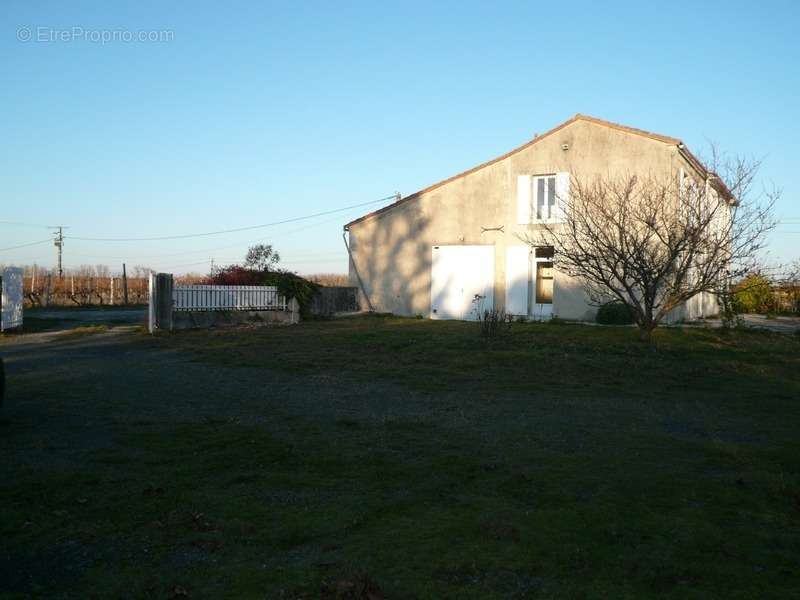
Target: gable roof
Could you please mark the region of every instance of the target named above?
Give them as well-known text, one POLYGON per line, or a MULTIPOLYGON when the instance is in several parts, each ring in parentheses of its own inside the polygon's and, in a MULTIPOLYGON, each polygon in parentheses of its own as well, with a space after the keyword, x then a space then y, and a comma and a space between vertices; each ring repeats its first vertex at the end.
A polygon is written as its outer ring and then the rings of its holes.
POLYGON ((366 214, 349 222, 344 226, 345 230, 354 224, 392 210, 403 204, 417 199, 422 195, 505 159, 519 152, 528 148, 578 121, 585 121, 620 131, 649 138, 670 145, 677 146, 688 162, 703 175, 715 177, 715 186, 727 199, 732 199, 732 195, 714 172, 708 171, 702 164, 684 145, 680 139, 651 132, 619 124, 579 113, 544 134, 535 136, 532 140, 500 156, 480 164, 472 168, 440 181, 388 205, 366 214))

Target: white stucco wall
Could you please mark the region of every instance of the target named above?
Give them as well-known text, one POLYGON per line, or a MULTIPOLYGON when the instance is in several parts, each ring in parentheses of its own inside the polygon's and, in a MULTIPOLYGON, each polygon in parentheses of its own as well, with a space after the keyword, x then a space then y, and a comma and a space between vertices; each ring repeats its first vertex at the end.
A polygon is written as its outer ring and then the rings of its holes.
MULTIPOLYGON (((349 227, 349 241, 353 258, 370 301, 375 310, 409 316, 418 315, 429 316, 431 301, 431 249, 433 245, 484 244, 495 246, 495 308, 503 309, 505 300, 505 259, 507 246, 524 243, 517 236, 534 230, 536 225, 517 225, 517 176, 569 172, 583 177, 645 173, 656 176, 673 176, 684 163, 675 144, 609 127, 587 120, 576 119, 510 155, 400 203, 394 208, 353 223, 349 227), (482 229, 502 227, 504 231, 485 231, 482 229)), ((555 275, 553 315, 567 319, 592 320, 597 309, 590 305, 581 282, 557 271, 555 275)), ((352 262, 350 266, 350 284, 357 287, 359 283, 352 262)))

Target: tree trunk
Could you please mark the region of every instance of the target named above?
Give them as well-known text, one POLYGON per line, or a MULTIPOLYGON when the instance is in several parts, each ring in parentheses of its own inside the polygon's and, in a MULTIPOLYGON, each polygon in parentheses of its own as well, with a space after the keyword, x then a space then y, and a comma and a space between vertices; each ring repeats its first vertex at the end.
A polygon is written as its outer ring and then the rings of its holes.
POLYGON ((639 330, 639 337, 640 341, 647 343, 651 342, 652 333, 656 326, 656 324, 652 322, 646 322, 648 323, 638 324, 639 330))

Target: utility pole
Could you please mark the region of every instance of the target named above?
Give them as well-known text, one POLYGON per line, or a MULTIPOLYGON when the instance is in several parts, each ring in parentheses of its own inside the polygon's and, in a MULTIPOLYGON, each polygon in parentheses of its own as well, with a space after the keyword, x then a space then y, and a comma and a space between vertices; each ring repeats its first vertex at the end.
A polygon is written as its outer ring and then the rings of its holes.
POLYGON ((63 235, 63 231, 66 227, 58 225, 60 226, 52 226, 51 229, 55 229, 58 231, 55 234, 54 244, 57 249, 57 265, 58 275, 59 279, 63 279, 62 257, 64 241, 63 235))
POLYGON ((214 270, 215 266, 214 259, 212 256, 211 260, 210 269, 210 276, 213 277, 214 275, 214 270))

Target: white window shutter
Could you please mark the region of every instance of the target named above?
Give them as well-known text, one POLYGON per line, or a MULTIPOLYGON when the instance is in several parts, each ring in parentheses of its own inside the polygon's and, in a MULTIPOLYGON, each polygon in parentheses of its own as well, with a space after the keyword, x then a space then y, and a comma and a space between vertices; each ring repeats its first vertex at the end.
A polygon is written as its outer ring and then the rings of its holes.
POLYGON ((531 176, 527 175, 519 175, 517 179, 517 220, 518 224, 531 224, 531 176))
POLYGON ((551 219, 556 222, 565 222, 565 211, 569 201, 570 174, 567 172, 560 172, 556 174, 556 188, 555 192, 556 198, 556 206, 555 215, 551 215, 551 219))
POLYGON ((528 315, 528 296, 530 249, 529 245, 515 245, 506 247, 506 263, 505 267, 506 283, 506 301, 505 310, 507 314, 516 315, 528 315))

